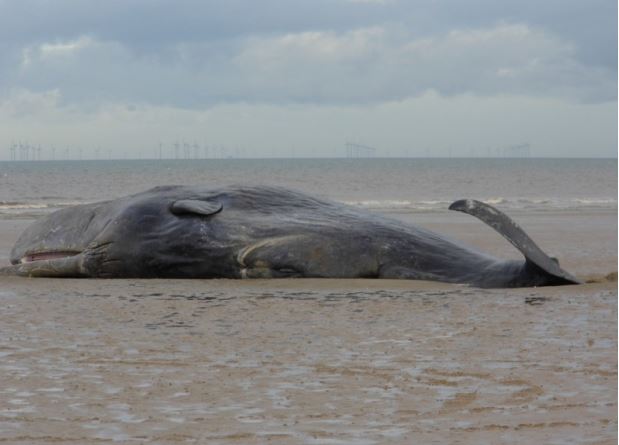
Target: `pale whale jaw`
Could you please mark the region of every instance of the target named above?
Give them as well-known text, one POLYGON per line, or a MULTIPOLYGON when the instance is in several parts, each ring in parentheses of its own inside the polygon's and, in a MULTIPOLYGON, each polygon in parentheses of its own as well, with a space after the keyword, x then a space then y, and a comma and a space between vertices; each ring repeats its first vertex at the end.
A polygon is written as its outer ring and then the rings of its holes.
POLYGON ((83 256, 81 253, 75 254, 71 255, 46 259, 39 259, 32 261, 26 261, 6 267, 0 268, 0 275, 8 275, 30 277, 62 277, 66 278, 75 277, 83 277, 88 276, 83 269, 82 263, 83 261, 83 256))
POLYGON ((21 258, 17 261, 14 261, 13 264, 22 264, 40 261, 60 259, 66 258, 77 255, 81 253, 80 251, 66 250, 55 250, 51 251, 44 251, 34 252, 28 253, 21 258))

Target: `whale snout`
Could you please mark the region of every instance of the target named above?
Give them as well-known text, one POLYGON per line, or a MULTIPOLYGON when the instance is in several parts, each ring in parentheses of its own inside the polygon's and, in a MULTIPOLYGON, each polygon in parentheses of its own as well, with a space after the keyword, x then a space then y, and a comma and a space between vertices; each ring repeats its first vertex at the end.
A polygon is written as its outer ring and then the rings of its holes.
POLYGON ((59 210, 36 221, 22 233, 10 253, 10 261, 13 265, 20 264, 61 259, 77 255, 84 251, 100 231, 101 219, 96 216, 100 210, 100 204, 87 204, 59 210))

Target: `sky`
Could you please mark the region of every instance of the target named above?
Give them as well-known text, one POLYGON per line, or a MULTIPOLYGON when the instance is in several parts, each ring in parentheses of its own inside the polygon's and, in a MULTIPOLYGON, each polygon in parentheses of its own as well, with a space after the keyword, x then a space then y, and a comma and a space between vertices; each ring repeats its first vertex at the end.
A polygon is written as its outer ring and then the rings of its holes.
POLYGON ((174 143, 197 145, 201 155, 260 157, 343 157, 349 142, 373 148, 375 156, 495 156, 527 143, 532 157, 617 157, 617 0, 231 0, 0 0, 0 159, 9 159, 12 143, 42 146, 42 158, 57 157, 159 157, 175 157, 174 143))

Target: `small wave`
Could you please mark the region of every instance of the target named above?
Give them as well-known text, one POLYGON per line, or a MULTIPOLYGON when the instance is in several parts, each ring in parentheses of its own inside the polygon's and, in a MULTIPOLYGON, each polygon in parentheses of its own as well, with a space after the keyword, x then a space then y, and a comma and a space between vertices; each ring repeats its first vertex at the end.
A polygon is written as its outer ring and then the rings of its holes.
POLYGON ((516 198, 518 199, 507 200, 505 204, 507 208, 516 208, 543 210, 557 210, 602 209, 617 209, 617 200, 609 198, 516 198))
MULTIPOLYGON (((496 197, 479 199, 485 202, 503 209, 514 210, 522 209, 531 210, 567 210, 590 209, 617 209, 617 200, 609 198, 546 198, 518 197, 514 198, 496 197)), ((445 210, 457 199, 450 200, 444 199, 437 199, 433 200, 372 200, 344 201, 345 204, 370 210, 411 211, 445 210)))
POLYGON ((69 207, 77 205, 86 204, 89 202, 85 201, 66 201, 64 202, 58 202, 51 205, 49 206, 52 207, 61 207, 59 208, 65 207, 69 207))
POLYGON ((40 203, 26 203, 20 202, 0 201, 0 210, 14 210, 37 209, 41 209, 50 207, 46 204, 40 203))
POLYGON ((372 209, 381 209, 404 208, 410 208, 413 204, 413 202, 404 200, 364 200, 360 201, 344 201, 344 204, 351 205, 357 207, 372 209))
MULTIPOLYGON (((501 197, 481 198, 482 201, 504 210, 534 210, 538 211, 557 210, 617 210, 617 199, 607 198, 558 198, 524 197, 509 198, 501 197)), ((344 204, 360 208, 385 212, 417 212, 446 210, 455 199, 433 199, 413 200, 391 199, 382 200, 376 199, 367 200, 343 201, 344 204)), ((0 215, 43 215, 62 208, 88 203, 86 201, 68 200, 49 202, 45 197, 32 202, 24 201, 0 201, 0 215)))
POLYGON ((612 205, 617 206, 617 200, 613 199, 576 199, 575 201, 584 205, 612 205))
POLYGON ((505 203, 505 199, 503 198, 489 198, 484 201, 487 203, 493 205, 499 205, 505 203))
POLYGON ((34 201, 36 202, 11 201, 0 201, 0 216, 4 214, 4 217, 38 217, 52 212, 59 209, 69 207, 80 204, 85 204, 81 201, 46 202, 34 201))

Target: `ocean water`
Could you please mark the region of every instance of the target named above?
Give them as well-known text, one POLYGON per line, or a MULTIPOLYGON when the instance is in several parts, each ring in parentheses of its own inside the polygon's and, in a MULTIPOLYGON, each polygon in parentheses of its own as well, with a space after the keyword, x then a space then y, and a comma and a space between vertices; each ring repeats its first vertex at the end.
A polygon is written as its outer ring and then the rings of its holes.
POLYGON ((198 185, 217 187, 228 184, 263 184, 287 187, 368 209, 386 212, 425 212, 444 211, 455 199, 466 198, 480 199, 508 210, 563 211, 617 210, 617 159, 524 159, 277 159, 259 160, 237 159, 69 161, 0 162, 0 219, 39 216, 65 206, 108 199, 139 192, 154 186, 171 184, 198 185))

